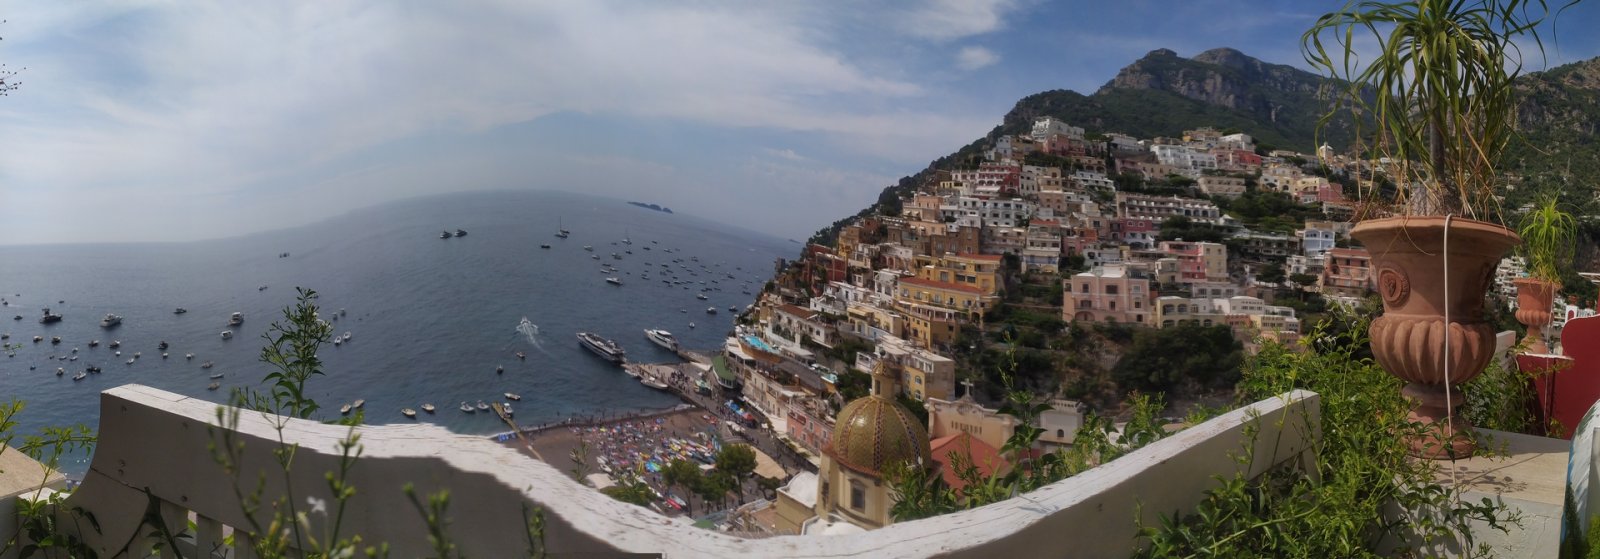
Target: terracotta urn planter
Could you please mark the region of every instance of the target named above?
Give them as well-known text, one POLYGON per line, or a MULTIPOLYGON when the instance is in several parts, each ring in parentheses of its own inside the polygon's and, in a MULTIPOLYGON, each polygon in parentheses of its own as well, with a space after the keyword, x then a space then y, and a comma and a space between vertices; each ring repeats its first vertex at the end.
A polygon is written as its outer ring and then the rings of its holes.
POLYGON ((1374 283, 1385 311, 1370 326, 1371 347, 1377 363, 1390 373, 1408 383, 1402 392, 1413 404, 1410 420, 1423 426, 1421 431, 1406 436, 1414 456, 1437 459, 1470 456, 1476 447, 1464 416, 1447 413, 1447 401, 1458 410, 1466 401, 1458 386, 1481 373, 1494 355, 1494 332, 1484 319, 1484 298, 1499 259, 1521 240, 1513 231, 1494 224, 1462 218, 1448 219, 1448 253, 1445 249, 1447 218, 1440 216, 1386 218, 1361 222, 1350 233, 1370 252, 1374 283))
POLYGON ((1549 354, 1549 349, 1544 340, 1543 327, 1551 322, 1553 316, 1551 312, 1553 297, 1559 286, 1553 282, 1532 278, 1520 278, 1512 282, 1517 287, 1518 307, 1515 316, 1519 322, 1527 327, 1527 333, 1522 343, 1529 354, 1549 354))

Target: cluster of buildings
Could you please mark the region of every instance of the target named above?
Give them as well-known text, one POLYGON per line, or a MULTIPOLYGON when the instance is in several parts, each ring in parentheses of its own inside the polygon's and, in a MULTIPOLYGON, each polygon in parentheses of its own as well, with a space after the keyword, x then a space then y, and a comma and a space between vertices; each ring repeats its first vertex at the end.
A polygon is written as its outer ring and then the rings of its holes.
MULTIPOLYGON (((1293 308, 1267 303, 1280 290, 1320 291, 1329 298, 1362 297, 1374 286, 1366 251, 1346 246, 1351 208, 1328 173, 1362 173, 1361 167, 1323 148, 1314 158, 1283 150, 1261 153, 1250 136, 1199 128, 1176 138, 1139 139, 1120 134, 1087 135, 1083 129, 1047 116, 1037 120, 1027 134, 1001 137, 974 168, 942 172, 902 198, 899 214, 864 217, 841 228, 835 246, 809 245, 796 263, 779 262, 779 280, 761 295, 724 347, 718 364, 747 405, 778 433, 813 456, 821 473, 797 475, 781 492, 777 503, 780 532, 806 533, 875 528, 889 522, 890 495, 883 481, 884 467, 897 460, 937 470, 955 488, 961 487, 949 468, 952 455, 961 454, 985 471, 1009 468, 999 451, 1016 427, 1014 418, 977 404, 959 385, 954 351, 965 327, 979 326, 1004 297, 1009 281, 1060 282, 1060 319, 1069 322, 1115 323, 1153 328, 1228 325, 1242 341, 1297 339, 1301 326, 1293 308), (1307 222, 1292 234, 1252 231, 1218 206, 1253 190, 1283 192, 1301 204, 1321 208, 1327 220, 1307 222), (1161 238, 1161 224, 1178 216, 1226 233, 1223 243, 1161 238), (840 394, 841 365, 872 375, 872 395, 847 402, 840 394), (1155 195, 1143 188, 1120 190, 1118 184, 1188 184, 1187 195, 1155 195), (929 417, 918 421, 900 403, 919 401, 929 417), (1260 279, 1267 270, 1282 270, 1271 282, 1260 279)), ((1053 398, 1037 426, 1044 429, 1043 445, 1071 445, 1083 413, 1078 403, 1053 398)))

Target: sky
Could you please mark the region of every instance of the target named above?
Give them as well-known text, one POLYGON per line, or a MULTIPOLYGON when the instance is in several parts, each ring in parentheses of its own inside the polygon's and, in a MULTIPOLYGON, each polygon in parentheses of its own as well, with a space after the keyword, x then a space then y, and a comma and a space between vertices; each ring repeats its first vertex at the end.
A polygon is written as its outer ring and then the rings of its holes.
MULTIPOLYGON (((311 223, 386 201, 438 193, 502 189, 555 189, 650 202, 756 231, 798 239, 873 202, 880 190, 988 132, 1020 97, 1053 88, 1092 93, 1130 62, 1159 47, 1186 57, 1225 45, 1267 61, 1302 66, 1298 38, 1317 16, 1343 3, 1317 0, 1054 2, 1030 0, 751 1, 632 2, 611 0, 543 1, 31 2, 0 0, 0 60, 22 86, 0 100, 0 244, 178 241, 225 237, 311 223)), ((1590 4, 1563 12, 1546 42, 1549 66, 1600 56, 1600 37, 1583 32, 1600 22, 1600 11, 1590 4)))

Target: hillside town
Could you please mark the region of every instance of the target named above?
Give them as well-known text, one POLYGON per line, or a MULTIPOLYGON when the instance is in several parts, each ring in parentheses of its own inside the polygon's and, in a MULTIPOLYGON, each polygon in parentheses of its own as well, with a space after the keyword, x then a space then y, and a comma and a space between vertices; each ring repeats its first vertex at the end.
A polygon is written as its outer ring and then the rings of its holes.
MULTIPOLYGON (((1359 188, 1374 187, 1369 163, 1322 146, 1313 154, 1265 148, 1246 134, 1207 128, 1185 131, 1181 138, 1136 138, 1121 134, 1093 134, 1056 118, 1042 117, 1027 134, 1000 136, 963 168, 938 171, 888 207, 843 224, 835 239, 814 239, 798 261, 777 263, 778 276, 743 318, 716 361, 717 371, 742 397, 742 413, 754 425, 764 424, 819 469, 800 473, 778 492, 771 529, 778 533, 828 533, 881 527, 893 521, 885 468, 899 461, 931 465, 953 490, 962 488, 953 459, 992 472, 1008 469, 1000 451, 1018 422, 994 404, 993 376, 962 360, 975 346, 1018 331, 1008 325, 1024 314, 1045 324, 1044 330, 1225 328, 1240 350, 1251 353, 1268 341, 1292 345, 1308 330, 1308 318, 1336 306, 1358 307, 1374 288, 1369 253, 1348 238, 1359 188)), ((1037 420, 1044 448, 1069 448, 1090 404, 1035 386, 1036 397, 1049 405, 1037 420)), ((1520 257, 1503 260, 1494 280, 1496 293, 1514 301, 1512 280, 1523 275, 1520 257)), ((1568 318, 1594 314, 1558 300, 1552 331, 1568 318)), ((1204 390, 1202 384, 1178 382, 1170 390, 1204 390)))

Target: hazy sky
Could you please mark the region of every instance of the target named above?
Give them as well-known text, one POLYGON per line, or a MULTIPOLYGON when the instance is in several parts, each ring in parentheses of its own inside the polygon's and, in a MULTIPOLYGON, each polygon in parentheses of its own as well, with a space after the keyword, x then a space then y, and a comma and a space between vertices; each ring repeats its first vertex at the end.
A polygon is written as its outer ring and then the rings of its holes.
MULTIPOLYGON (((23 70, 21 89, 0 100, 0 244, 217 238, 305 223, 388 200, 449 191, 528 188, 571 190, 645 201, 785 237, 798 238, 873 201, 880 189, 986 132, 1023 95, 1060 87, 1090 93, 1143 53, 1166 46, 1185 56, 1227 45, 1268 61, 1300 65, 1298 35, 1318 16, 1341 2, 1140 1, 1051 3, 1001 0, 616 2, 611 0, 470 2, 0 2, 0 63, 23 70)), ((1600 22, 1592 5, 1562 15, 1552 64, 1600 56, 1600 37, 1582 32, 1600 22)))

